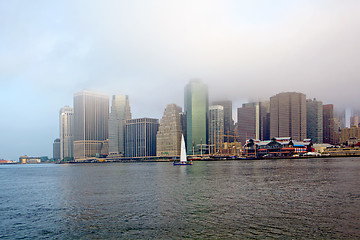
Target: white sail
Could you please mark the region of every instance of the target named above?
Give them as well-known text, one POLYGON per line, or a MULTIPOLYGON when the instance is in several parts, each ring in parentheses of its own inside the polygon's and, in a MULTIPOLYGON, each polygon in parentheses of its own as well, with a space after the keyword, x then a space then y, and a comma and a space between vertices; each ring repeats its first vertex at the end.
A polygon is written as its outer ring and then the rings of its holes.
POLYGON ((184 137, 182 134, 181 146, 181 150, 180 161, 182 163, 186 163, 187 161, 186 151, 184 137))

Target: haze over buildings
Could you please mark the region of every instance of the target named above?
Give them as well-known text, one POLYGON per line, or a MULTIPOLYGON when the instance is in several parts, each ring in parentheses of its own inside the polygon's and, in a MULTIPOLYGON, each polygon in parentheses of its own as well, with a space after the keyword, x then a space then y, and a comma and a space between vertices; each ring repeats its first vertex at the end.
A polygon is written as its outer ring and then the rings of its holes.
POLYGON ((231 99, 235 109, 251 99, 266 99, 280 92, 301 92, 311 99, 315 97, 326 104, 331 103, 337 108, 360 108, 356 98, 358 91, 356 87, 359 77, 360 34, 358 30, 360 21, 360 2, 355 0, 343 1, 207 1, 167 1, 163 0, 145 1, 64 1, 38 1, 34 2, 0 1, 0 31, 2 42, 0 49, 0 82, 3 90, 0 96, 0 106, 5 117, 0 119, 0 158, 15 159, 24 154, 52 156, 52 141, 59 136, 58 123, 58 110, 65 105, 71 106, 73 93, 85 89, 103 92, 109 95, 127 94, 131 100, 133 117, 160 118, 166 105, 172 102, 184 108, 182 90, 189 79, 199 78, 209 86, 210 101, 220 99, 231 99))

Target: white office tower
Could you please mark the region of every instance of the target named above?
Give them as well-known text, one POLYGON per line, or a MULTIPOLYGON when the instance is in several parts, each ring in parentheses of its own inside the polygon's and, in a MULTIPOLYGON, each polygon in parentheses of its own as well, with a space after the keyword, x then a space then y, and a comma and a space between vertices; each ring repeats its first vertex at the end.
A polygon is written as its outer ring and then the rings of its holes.
POLYGON ((74 111, 72 107, 66 106, 60 109, 60 115, 60 160, 67 159, 69 160, 73 158, 73 135, 74 115, 74 111))
POLYGON ((125 120, 131 119, 131 114, 128 96, 126 95, 113 95, 112 100, 111 110, 109 118, 109 154, 119 154, 123 156, 125 155, 125 143, 124 139, 125 137, 124 133, 125 125, 125 120))

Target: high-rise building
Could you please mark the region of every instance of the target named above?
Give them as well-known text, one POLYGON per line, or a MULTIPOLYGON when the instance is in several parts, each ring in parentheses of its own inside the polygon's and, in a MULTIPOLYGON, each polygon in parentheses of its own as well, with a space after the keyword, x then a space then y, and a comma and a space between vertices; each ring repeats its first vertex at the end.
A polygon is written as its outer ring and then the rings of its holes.
POLYGON ((270 102, 268 101, 264 101, 262 102, 261 103, 261 132, 262 132, 261 136, 261 140, 270 140, 270 102))
POLYGON ((53 147, 53 158, 55 161, 59 161, 60 159, 60 140, 61 139, 57 138, 54 140, 53 147))
POLYGON ((74 160, 81 160, 101 154, 103 146, 107 145, 108 137, 109 108, 109 98, 107 95, 86 91, 82 91, 74 94, 74 160))
POLYGON ((311 138, 313 143, 322 143, 323 141, 323 105, 321 101, 317 101, 316 99, 310 100, 312 99, 308 99, 306 100, 307 116, 307 138, 311 138))
POLYGON ((359 125, 359 116, 357 115, 353 115, 351 118, 351 124, 349 125, 354 126, 358 127, 359 125))
POLYGON ((334 143, 334 123, 335 125, 334 118, 334 109, 333 104, 325 104, 327 105, 323 105, 323 143, 327 143, 332 144, 334 143))
POLYGON ((222 144, 224 140, 223 136, 224 132, 224 107, 220 105, 213 105, 209 107, 209 112, 208 125, 209 133, 208 133, 210 149, 210 153, 217 154, 218 150, 222 148, 222 144))
POLYGON ((245 143, 246 139, 254 139, 265 140, 269 139, 269 113, 268 115, 269 107, 269 102, 252 102, 248 103, 242 105, 242 108, 238 108, 238 116, 237 133, 238 139, 241 143, 245 143))
POLYGON ((208 87, 199 80, 192 80, 185 86, 184 107, 184 111, 186 115, 187 136, 186 145, 188 154, 200 154, 203 145, 207 144, 208 140, 207 135, 207 125, 208 103, 208 87))
POLYGON ((156 156, 156 136, 159 126, 159 120, 150 118, 141 118, 137 119, 125 120, 125 157, 137 157, 156 156))
POLYGON ((66 106, 62 108, 61 108, 59 113, 60 117, 60 160, 66 159, 71 160, 73 159, 73 141, 74 119, 74 111, 72 107, 66 106))
POLYGON ((270 137, 292 137, 293 140, 300 141, 306 138, 306 98, 305 94, 293 92, 286 92, 284 93, 280 93, 270 98, 270 137))
POLYGON ((182 108, 174 104, 170 104, 166 106, 166 107, 162 118, 160 122, 159 129, 156 136, 156 142, 157 156, 180 156, 181 138, 182 134, 181 117, 182 108))
POLYGON ((125 144, 124 140, 125 136, 125 121, 131 119, 131 114, 129 100, 127 95, 112 95, 112 101, 111 110, 109 118, 109 154, 118 154, 124 156, 125 154, 125 144))
POLYGON ((232 137, 234 134, 234 122, 232 116, 232 101, 226 100, 222 101, 217 101, 213 102, 213 105, 218 105, 223 106, 224 112, 224 141, 227 142, 227 141, 232 142, 234 141, 234 137, 232 137), (226 136, 230 135, 229 136, 229 137, 226 136))

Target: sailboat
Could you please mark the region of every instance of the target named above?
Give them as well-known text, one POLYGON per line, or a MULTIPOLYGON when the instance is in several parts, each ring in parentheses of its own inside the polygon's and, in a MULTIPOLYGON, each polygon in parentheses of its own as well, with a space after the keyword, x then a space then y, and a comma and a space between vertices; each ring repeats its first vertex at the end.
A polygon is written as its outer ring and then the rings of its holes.
POLYGON ((187 158, 185 144, 184 137, 182 134, 181 146, 180 161, 178 162, 173 162, 173 165, 192 165, 193 163, 191 161, 187 161, 187 158))

